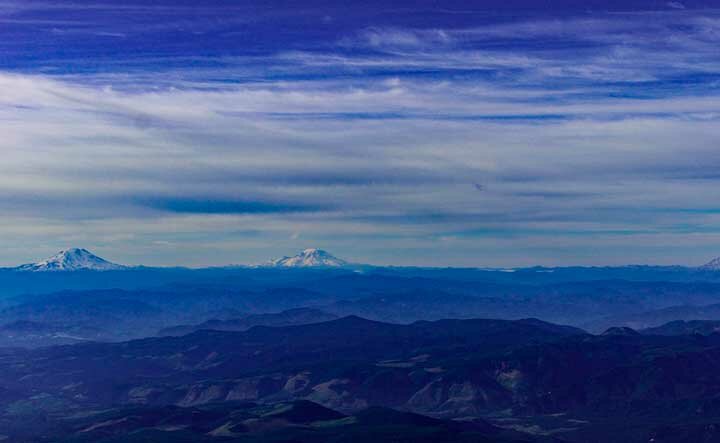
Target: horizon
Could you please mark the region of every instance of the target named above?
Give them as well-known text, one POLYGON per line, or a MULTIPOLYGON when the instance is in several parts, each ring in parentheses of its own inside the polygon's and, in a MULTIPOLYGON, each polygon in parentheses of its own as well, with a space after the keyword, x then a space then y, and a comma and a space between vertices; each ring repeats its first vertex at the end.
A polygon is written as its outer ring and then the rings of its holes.
POLYGON ((311 247, 299 251, 295 254, 270 257, 263 261, 252 263, 245 263, 239 262, 205 266, 161 265, 149 265, 142 263, 126 263, 120 260, 115 260, 95 253, 92 249, 83 247, 67 247, 45 257, 36 260, 10 265, 0 265, 0 269, 15 269, 23 266, 37 264, 57 257, 68 252, 81 251, 114 265, 118 265, 128 269, 143 267, 150 268, 184 268, 194 270, 228 267, 260 267, 267 266, 278 260, 298 257, 308 252, 315 251, 328 254, 332 258, 344 261, 345 265, 336 267, 340 269, 345 266, 352 268, 357 266, 411 268, 460 269, 471 269, 497 271, 515 269, 544 268, 593 267, 629 267, 636 266, 659 267, 671 267, 700 268, 704 266, 713 264, 720 260, 719 256, 704 262, 700 265, 678 264, 630 263, 609 265, 584 265, 580 264, 551 266, 538 265, 493 267, 483 266, 443 266, 421 265, 407 265, 388 263, 380 264, 353 260, 346 257, 339 257, 327 249, 311 247))
POLYGON ((255 263, 315 244, 355 261, 385 265, 451 267, 601 266, 634 263, 701 265, 720 251, 720 198, 714 192, 720 166, 720 65, 716 60, 720 10, 707 0, 655 2, 650 0, 573 2, 557 0, 541 5, 529 1, 449 2, 440 8, 431 1, 359 4, 312 1, 297 9, 282 1, 228 6, 225 2, 125 2, 0 1, 0 89, 0 121, 3 126, 1 178, 0 266, 31 262, 71 244, 81 244, 121 262, 169 266, 207 267, 235 263, 255 263))

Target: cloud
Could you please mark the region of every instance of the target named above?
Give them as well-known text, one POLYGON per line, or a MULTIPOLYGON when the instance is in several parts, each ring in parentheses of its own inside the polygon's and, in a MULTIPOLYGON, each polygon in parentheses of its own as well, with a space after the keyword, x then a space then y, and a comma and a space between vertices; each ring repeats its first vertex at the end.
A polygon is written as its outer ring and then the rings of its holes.
POLYGON ((675 11, 673 16, 658 13, 598 15, 560 19, 532 19, 464 28, 380 26, 361 27, 320 44, 314 41, 268 53, 199 56, 199 50, 183 54, 142 54, 107 64, 105 72, 9 71, 0 72, 0 123, 2 127, 0 175, 0 237, 7 240, 4 262, 29 261, 70 243, 114 251, 118 261, 192 265, 263 261, 297 248, 301 232, 303 245, 317 242, 350 259, 382 262, 403 256, 408 264, 499 266, 585 262, 652 261, 661 247, 680 252, 657 258, 669 261, 694 261, 692 248, 700 245, 704 253, 719 245, 716 226, 720 201, 713 193, 719 166, 720 69, 711 43, 720 26, 714 12, 675 11), (193 249, 202 253, 191 259, 176 252, 193 249), (635 255, 617 252, 632 247, 635 255), (155 253, 149 245, 164 245, 155 253))
POLYGON ((382 28, 372 27, 363 30, 351 38, 344 38, 340 41, 340 45, 349 47, 360 46, 368 46, 372 48, 385 50, 420 49, 436 48, 439 46, 447 46, 453 43, 450 34, 444 30, 440 29, 434 29, 414 30, 391 28, 382 28))
POLYGON ((172 199, 168 200, 158 200, 147 202, 148 205, 154 208, 166 211, 178 213, 217 214, 280 214, 302 212, 317 212, 329 209, 318 206, 300 205, 294 204, 251 201, 237 201, 229 200, 221 201, 209 199, 172 199))

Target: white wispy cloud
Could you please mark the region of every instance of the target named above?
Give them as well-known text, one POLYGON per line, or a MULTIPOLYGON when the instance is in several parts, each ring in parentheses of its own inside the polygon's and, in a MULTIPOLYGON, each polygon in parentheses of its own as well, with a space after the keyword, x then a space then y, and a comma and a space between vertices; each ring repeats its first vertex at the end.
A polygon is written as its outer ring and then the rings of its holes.
POLYGON ((0 86, 5 91, 0 106, 4 137, 0 142, 4 160, 0 168, 0 193, 17 196, 0 202, 8 221, 23 216, 22 230, 16 221, 0 227, 0 231, 19 240, 43 234, 58 240, 81 230, 90 242, 101 242, 125 232, 143 240, 149 236, 201 235, 202 242, 241 230, 256 229, 289 237, 301 230, 304 238, 390 236, 407 245, 443 232, 499 232, 498 237, 542 228, 549 232, 645 230, 664 227, 657 222, 662 217, 690 222, 699 218, 691 213, 667 215, 668 211, 717 205, 705 191, 708 177, 720 164, 715 147, 720 131, 715 120, 682 118, 686 112, 720 113, 717 97, 687 97, 646 100, 619 99, 585 104, 548 104, 515 100, 498 102, 498 91, 491 92, 492 101, 485 104, 479 85, 410 83, 401 88, 381 83, 365 89, 299 85, 237 87, 220 91, 178 90, 137 93, 83 86, 38 76, 1 75, 0 86), (561 113, 574 118, 550 122, 414 118, 428 109, 460 116, 471 113, 516 115, 561 113), (409 117, 398 119, 317 118, 318 112, 408 113, 409 117), (223 208, 228 214, 204 215, 202 206, 183 209, 183 200, 241 202, 223 208), (247 202, 273 203, 273 208, 244 207, 247 202), (276 118, 273 112, 296 113, 295 119, 276 118), (166 206, 163 202, 180 200, 180 206, 166 206), (481 193, 475 189, 477 180, 485 183, 481 193), (651 116, 658 108, 671 115, 651 116), (648 210, 636 214, 637 206, 648 210))
POLYGON ((6 248, 0 261, 37 258, 40 252, 71 244, 93 245, 121 261, 193 265, 260 261, 316 241, 353 260, 390 261, 400 251, 437 250, 433 262, 420 263, 408 252, 407 264, 510 265, 636 261, 702 261, 694 255, 720 246, 720 198, 709 191, 719 178, 720 96, 716 79, 720 71, 711 43, 720 26, 714 12, 692 13, 680 10, 677 15, 647 14, 533 21, 464 29, 370 27, 330 42, 318 50, 282 50, 269 54, 217 57, 192 55, 178 63, 206 63, 193 70, 142 68, 178 58, 141 59, 138 70, 118 61, 106 72, 72 74, 0 73, 0 212, 0 235, 6 248), (666 247, 677 253, 651 260, 646 255, 666 247), (200 251, 192 259, 167 249, 200 251), (629 244, 636 250, 618 256, 615 251, 629 244))

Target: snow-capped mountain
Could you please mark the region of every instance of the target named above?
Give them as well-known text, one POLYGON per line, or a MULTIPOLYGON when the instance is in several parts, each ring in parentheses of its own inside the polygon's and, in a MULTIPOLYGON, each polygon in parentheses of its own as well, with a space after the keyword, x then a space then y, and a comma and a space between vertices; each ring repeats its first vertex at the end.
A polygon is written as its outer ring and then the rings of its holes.
POLYGON ((106 271, 126 269, 126 267, 105 260, 82 248, 69 248, 61 251, 57 254, 40 262, 22 265, 16 269, 21 271, 42 272, 55 271, 74 271, 83 270, 106 271))
POLYGON ((285 257, 273 260, 266 264, 266 266, 277 267, 296 267, 300 268, 309 267, 343 267, 349 265, 349 263, 332 255, 324 250, 312 248, 310 249, 306 249, 297 255, 290 257, 285 257))
POLYGON ((699 267, 699 269, 707 271, 720 271, 720 258, 717 258, 712 260, 704 265, 699 267))

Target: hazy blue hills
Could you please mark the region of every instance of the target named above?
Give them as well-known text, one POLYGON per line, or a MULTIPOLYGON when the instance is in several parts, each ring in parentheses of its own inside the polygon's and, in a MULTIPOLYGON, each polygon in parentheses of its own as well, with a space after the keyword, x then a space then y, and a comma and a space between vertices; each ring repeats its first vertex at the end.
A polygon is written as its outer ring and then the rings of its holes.
MULTIPOLYGON (((720 284, 713 282, 687 282, 600 280, 541 283, 481 281, 384 273, 359 273, 334 270, 240 269, 236 270, 141 270, 137 271, 18 273, 9 274, 54 277, 68 275, 71 279, 51 279, 52 285, 93 286, 97 276, 104 276, 100 286, 111 286, 122 281, 127 288, 97 289, 84 288, 43 293, 7 295, 0 300, 0 326, 20 322, 28 322, 55 327, 62 325, 57 334, 40 334, 29 340, 13 334, 0 337, 0 343, 7 346, 39 346, 66 342, 66 334, 76 341, 91 340, 114 341, 151 336, 177 328, 172 334, 186 333, 198 329, 218 329, 241 330, 256 325, 283 325, 321 321, 344 316, 355 315, 374 320, 399 323, 450 318, 480 318, 517 319, 533 317, 556 323, 568 324, 598 333, 614 326, 626 326, 636 329, 654 327, 673 320, 720 320, 720 284), (287 317, 295 310, 295 314, 312 313, 304 319, 287 317), (144 285, 140 280, 142 276, 149 276, 144 285)), ((35 288, 41 285, 37 280, 29 280, 35 288)))
POLYGON ((640 330, 641 333, 649 335, 693 335, 697 334, 702 335, 707 335, 720 333, 720 320, 692 320, 688 321, 680 320, 675 320, 656 327, 640 330))
POLYGON ((308 308, 297 308, 277 313, 257 314, 225 320, 215 319, 208 320, 202 323, 194 325, 181 325, 163 329, 158 332, 158 336, 180 336, 201 330, 238 331, 243 331, 249 329, 254 326, 287 326, 322 322, 336 319, 338 317, 316 309, 308 308))

